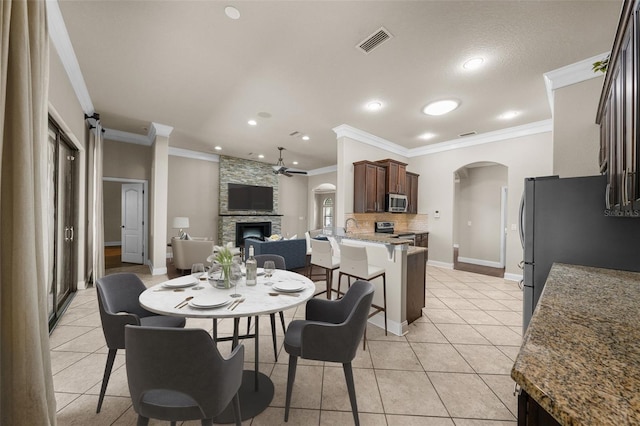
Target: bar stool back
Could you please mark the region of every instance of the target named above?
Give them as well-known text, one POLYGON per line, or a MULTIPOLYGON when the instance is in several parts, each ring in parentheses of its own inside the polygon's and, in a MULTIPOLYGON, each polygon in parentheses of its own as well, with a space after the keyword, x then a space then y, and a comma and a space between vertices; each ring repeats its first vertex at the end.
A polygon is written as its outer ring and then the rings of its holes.
MULTIPOLYGON (((386 286, 386 270, 384 268, 369 264, 366 249, 366 247, 354 246, 344 244, 340 244, 340 250, 341 254, 340 263, 340 268, 337 289, 339 298, 341 294, 340 290, 342 275, 348 276, 348 285, 350 286, 352 278, 369 281, 382 276, 383 290, 383 307, 372 303, 373 312, 369 313, 369 318, 380 312, 384 312, 385 335, 387 335, 386 286)), ((366 344, 366 332, 365 334, 365 346, 366 344)))
POLYGON ((327 299, 331 299, 332 285, 333 271, 340 268, 340 259, 332 255, 332 250, 329 241, 312 239, 311 242, 312 249, 310 265, 325 269, 326 285, 326 290, 317 293, 313 296, 317 296, 323 293, 327 293, 327 299))

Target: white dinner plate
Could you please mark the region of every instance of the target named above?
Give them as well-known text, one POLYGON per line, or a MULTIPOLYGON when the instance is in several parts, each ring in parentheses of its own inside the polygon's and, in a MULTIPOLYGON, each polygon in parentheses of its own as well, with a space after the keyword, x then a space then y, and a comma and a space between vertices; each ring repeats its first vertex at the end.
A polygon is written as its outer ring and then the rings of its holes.
POLYGON ((197 283, 196 279, 192 276, 183 276, 169 281, 162 284, 163 287, 170 288, 177 288, 188 287, 196 284, 197 283))
POLYGON ((211 294, 207 295, 198 296, 193 299, 189 301, 189 305, 193 307, 202 308, 211 308, 223 306, 229 303, 231 299, 230 299, 228 295, 218 294, 211 294))
POLYGON ((272 288, 273 288, 278 291, 285 292, 298 292, 304 290, 305 286, 303 283, 299 282, 280 282, 272 284, 272 288))

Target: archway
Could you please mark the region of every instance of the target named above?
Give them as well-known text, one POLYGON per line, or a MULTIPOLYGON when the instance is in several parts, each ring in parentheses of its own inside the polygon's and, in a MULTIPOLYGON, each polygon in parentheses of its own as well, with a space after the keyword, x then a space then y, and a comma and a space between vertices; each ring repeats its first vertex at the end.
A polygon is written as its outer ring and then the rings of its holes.
POLYGON ((501 164, 493 162, 478 162, 465 165, 454 172, 455 185, 454 204, 453 238, 454 242, 454 269, 462 270, 503 277, 505 268, 506 244, 507 196, 507 184, 508 168, 501 164))

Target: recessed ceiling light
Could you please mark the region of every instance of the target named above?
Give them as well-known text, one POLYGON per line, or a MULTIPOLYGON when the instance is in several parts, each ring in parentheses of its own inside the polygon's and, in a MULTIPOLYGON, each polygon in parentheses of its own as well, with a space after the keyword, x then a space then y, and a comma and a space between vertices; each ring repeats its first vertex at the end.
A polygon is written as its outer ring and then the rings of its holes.
POLYGON ((306 135, 304 135, 303 137, 302 135, 302 140, 308 141, 309 139, 310 141, 310 137, 306 135))
POLYGON ((377 101, 372 101, 367 104, 366 107, 369 111, 376 111, 380 110, 383 106, 382 102, 375 100, 377 101))
POLYGON ((254 120, 249 120, 248 123, 250 126, 256 126, 257 124, 258 123, 254 120))
POLYGON ((299 164, 298 161, 293 161, 292 164, 294 165, 298 165, 299 164))
POLYGON ((424 107, 423 113, 428 115, 437 116, 445 114, 450 112, 454 110, 459 106, 459 102, 455 100, 443 100, 439 101, 433 102, 424 107))
POLYGON ((463 63, 463 68, 467 70, 473 70, 478 68, 483 64, 484 60, 484 59, 480 57, 475 57, 477 58, 472 58, 463 63))
POLYGON ((259 158, 261 159, 265 157, 264 156, 263 154, 259 154, 258 157, 259 158))
POLYGON ((236 20, 240 18, 240 13, 238 9, 232 6, 229 6, 225 7, 224 11, 227 17, 231 19, 236 20))
POLYGON ((218 151, 222 150, 222 147, 218 146, 215 146, 214 149, 218 151))
POLYGON ((505 120, 509 120, 514 118, 521 114, 520 113, 519 111, 507 111, 499 116, 499 118, 505 120))
POLYGON ((436 136, 434 133, 427 132, 419 136, 419 138, 423 140, 427 140, 431 139, 436 136))

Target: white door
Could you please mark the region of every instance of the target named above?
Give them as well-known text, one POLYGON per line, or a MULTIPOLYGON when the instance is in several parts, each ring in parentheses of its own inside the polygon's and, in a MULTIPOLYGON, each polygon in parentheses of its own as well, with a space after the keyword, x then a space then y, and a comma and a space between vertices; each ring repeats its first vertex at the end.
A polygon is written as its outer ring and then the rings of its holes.
POLYGON ((126 183, 122 185, 122 216, 121 237, 122 245, 121 262, 142 264, 144 256, 144 201, 143 183, 126 183))

